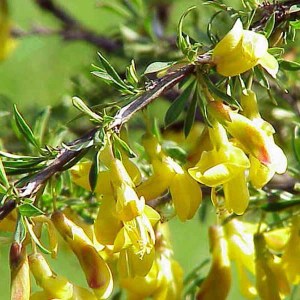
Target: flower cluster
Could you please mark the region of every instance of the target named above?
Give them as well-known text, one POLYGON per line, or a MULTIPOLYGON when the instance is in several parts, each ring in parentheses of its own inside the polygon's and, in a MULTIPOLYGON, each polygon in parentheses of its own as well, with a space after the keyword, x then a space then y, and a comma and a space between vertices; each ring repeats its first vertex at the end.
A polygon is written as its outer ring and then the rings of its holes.
MULTIPOLYGON (((129 299, 140 299, 141 295, 151 295, 156 299, 168 299, 169 295, 173 295, 175 299, 180 298, 182 281, 181 277, 181 268, 172 258, 170 250, 165 247, 160 247, 156 237, 158 232, 157 227, 161 216, 144 201, 150 199, 149 191, 141 193, 144 188, 144 184, 148 185, 147 180, 137 187, 142 186, 142 190, 136 187, 141 178, 139 170, 129 159, 124 157, 122 161, 113 157, 108 147, 104 152, 102 158, 107 168, 98 174, 98 181, 95 190, 96 194, 99 198, 100 206, 93 228, 97 243, 103 246, 100 253, 104 255, 107 261, 116 263, 121 286, 128 290, 129 299), (171 279, 176 277, 175 284, 171 279)), ((72 176, 75 183, 90 190, 89 182, 90 162, 77 164, 72 170, 72 176)), ((196 182, 189 178, 196 187, 201 201, 201 191, 196 182)), ((183 172, 179 165, 172 161, 178 167, 180 172, 183 172)), ((157 193, 153 185, 153 192, 157 193)), ((189 177, 188 173, 183 174, 189 177)))
POLYGON ((300 227, 299 216, 294 216, 289 226, 284 228, 275 229, 268 231, 265 224, 260 225, 262 232, 257 233, 257 225, 250 223, 240 221, 235 219, 225 222, 223 226, 215 226, 211 227, 209 233, 212 257, 212 263, 206 279, 201 284, 198 292, 197 299, 227 299, 230 290, 231 274, 231 261, 236 269, 241 294, 247 299, 252 299, 258 296, 262 299, 266 300, 277 299, 279 300, 290 294, 291 285, 297 285, 300 280, 300 273, 299 264, 295 261, 295 257, 299 257, 300 253, 299 242, 300 237, 298 233, 300 227), (218 284, 222 281, 222 285, 218 284))
POLYGON ((199 161, 194 167, 188 169, 188 171, 193 178, 204 185, 212 187, 223 186, 225 201, 225 206, 227 210, 232 211, 237 214, 243 214, 248 206, 249 196, 247 181, 249 180, 255 188, 262 188, 276 173, 280 174, 284 173, 287 167, 287 159, 280 147, 275 144, 273 136, 275 131, 272 126, 260 117, 257 105, 256 94, 251 90, 245 90, 241 97, 241 104, 243 108, 243 114, 238 113, 220 101, 213 101, 208 104, 208 110, 210 114, 212 122, 212 126, 208 128, 211 149, 202 151, 199 161))

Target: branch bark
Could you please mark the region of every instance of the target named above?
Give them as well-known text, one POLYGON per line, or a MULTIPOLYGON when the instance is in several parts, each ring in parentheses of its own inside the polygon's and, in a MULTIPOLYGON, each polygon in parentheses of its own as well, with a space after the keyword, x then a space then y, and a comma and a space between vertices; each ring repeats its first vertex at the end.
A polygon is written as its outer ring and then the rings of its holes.
POLYGON ((79 21, 66 11, 53 0, 35 0, 36 4, 43 10, 51 14, 59 20, 63 24, 63 28, 57 32, 66 40, 82 40, 90 43, 94 45, 99 48, 103 49, 107 51, 116 51, 121 49, 122 45, 121 41, 120 41, 105 37, 88 28, 79 22, 79 21))

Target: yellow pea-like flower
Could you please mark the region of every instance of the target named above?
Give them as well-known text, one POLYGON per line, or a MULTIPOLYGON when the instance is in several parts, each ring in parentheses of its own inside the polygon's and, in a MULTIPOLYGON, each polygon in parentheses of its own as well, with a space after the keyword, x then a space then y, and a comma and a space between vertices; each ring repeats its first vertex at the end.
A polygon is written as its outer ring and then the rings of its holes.
POLYGON ((209 235, 210 247, 212 255, 212 263, 208 275, 202 283, 199 291, 197 295, 197 300, 223 300, 227 299, 228 294, 230 290, 231 282, 231 274, 230 263, 228 255, 228 247, 227 242, 224 236, 223 228, 219 226, 213 226, 209 228, 209 235))
POLYGON ((29 300, 30 294, 30 279, 28 259, 27 260, 26 250, 25 246, 14 241, 11 246, 9 255, 11 275, 11 300, 29 300))
POLYGON ((116 201, 112 195, 104 195, 100 201, 100 205, 98 213, 94 224, 96 239, 97 237, 98 242, 104 245, 113 245, 118 233, 121 229, 123 225, 121 221, 118 217, 116 211, 116 201))
POLYGON ((57 211, 52 214, 51 218, 56 228, 68 244, 77 258, 86 277, 87 282, 90 288, 92 288, 96 296, 102 299, 107 299, 112 292, 113 286, 112 275, 108 266, 104 260, 100 255, 91 241, 81 228, 65 217, 63 213, 59 211, 57 211))
POLYGON ((249 30, 244 30, 241 20, 238 18, 233 27, 218 44, 214 47, 212 58, 214 63, 216 64, 217 72, 224 76, 235 76, 241 74, 259 64, 263 66, 274 78, 278 71, 278 62, 272 55, 268 53, 268 42, 265 36, 249 30))
MULTIPOLYGON (((290 237, 291 231, 292 230, 288 227, 283 227, 285 228, 280 228, 269 231, 263 233, 267 247, 272 250, 276 252, 282 252, 285 248, 286 247, 290 237)), ((283 260, 283 264, 284 266, 284 262, 283 260)), ((295 245, 291 246, 294 247, 294 246, 295 245)))
MULTIPOLYGON (((70 299, 69 297, 68 300, 97 300, 97 297, 92 293, 88 290, 84 288, 74 285, 73 288, 73 293, 70 299)), ((67 298, 58 298, 54 299, 52 295, 44 291, 39 291, 34 293, 30 296, 30 300, 67 300, 67 298)))
POLYGON ((158 227, 158 238, 154 262, 149 272, 145 276, 125 277, 120 277, 120 286, 127 290, 127 299, 134 300, 145 299, 149 297, 156 300, 167 300, 172 299, 177 300, 181 299, 181 295, 183 286, 183 272, 180 266, 173 258, 173 254, 169 245, 167 229, 168 229, 167 224, 164 224, 158 227))
POLYGON ((299 233, 300 227, 300 215, 293 217, 291 228, 290 236, 283 253, 282 259, 283 267, 285 271, 290 282, 295 285, 299 284, 300 280, 300 237, 299 233))
POLYGON ((256 289, 254 285, 250 280, 248 274, 249 273, 254 275, 255 271, 255 267, 254 263, 255 255, 253 237, 253 235, 256 230, 256 225, 239 221, 239 220, 234 219, 230 221, 225 223, 224 228, 225 237, 227 241, 228 245, 228 251, 230 260, 234 262, 236 266, 238 275, 239 287, 242 294, 247 298, 254 298, 257 294, 256 289))
POLYGON ((44 291, 48 296, 48 297, 62 299, 70 299, 73 294, 73 285, 64 277, 53 273, 45 259, 40 253, 34 253, 28 256, 30 269, 34 276, 38 285, 42 287, 44 291))
POLYGON ((185 221, 192 218, 197 210, 202 200, 202 192, 198 183, 185 171, 176 174, 173 178, 170 184, 170 191, 176 212, 178 216, 181 221, 185 221))
POLYGON ((258 294, 262 300, 279 300, 290 293, 290 289, 288 280, 284 271, 282 263, 280 258, 273 255, 266 247, 266 243, 263 235, 257 233, 254 238, 256 257, 255 261, 256 277, 256 286, 258 294))
POLYGON ((208 110, 225 128, 228 133, 234 138, 235 138, 241 148, 248 154, 253 156, 263 164, 267 166, 272 170, 279 174, 281 174, 285 172, 287 165, 287 160, 282 150, 274 143, 272 126, 260 118, 256 118, 250 119, 232 110, 226 105, 219 101, 213 101, 208 104, 208 110), (225 113, 227 117, 224 117, 225 113))
POLYGON ((241 149, 234 146, 229 142, 224 128, 219 123, 215 123, 213 127, 209 129, 211 141, 214 146, 212 150, 203 152, 199 161, 193 168, 188 169, 189 174, 197 181, 205 185, 212 187, 223 185, 225 196, 225 205, 228 210, 232 210, 237 214, 243 214, 248 205, 249 199, 249 195, 244 171, 251 166, 246 155, 241 149))
POLYGON ((254 156, 252 152, 249 157, 251 165, 249 171, 249 177, 252 184, 255 188, 261 188, 267 183, 271 180, 275 173, 281 174, 285 172, 287 167, 287 159, 281 148, 276 145, 274 141, 273 135, 275 132, 274 128, 267 122, 261 118, 258 107, 256 95, 252 90, 246 89, 248 90, 244 90, 241 96, 241 104, 243 108, 242 114, 250 120, 254 125, 256 127, 264 133, 265 144, 266 144, 268 148, 267 150, 270 156, 270 160, 268 164, 266 164, 260 161, 259 158, 254 156))
POLYGON ((178 216, 181 221, 185 221, 192 218, 196 212, 202 200, 202 192, 197 182, 175 161, 164 153, 156 137, 147 133, 143 139, 143 144, 147 153, 150 158, 153 169, 153 174, 140 185, 136 189, 139 195, 144 197, 146 201, 157 198, 158 197, 169 189, 170 191, 175 209, 178 216))

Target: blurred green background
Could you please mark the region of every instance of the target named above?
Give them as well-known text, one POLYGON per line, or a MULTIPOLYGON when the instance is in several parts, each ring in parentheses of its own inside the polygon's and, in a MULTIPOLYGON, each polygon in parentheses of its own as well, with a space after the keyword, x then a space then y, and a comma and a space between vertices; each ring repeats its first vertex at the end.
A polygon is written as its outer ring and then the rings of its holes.
MULTIPOLYGON (((12 109, 12 104, 16 104, 26 119, 32 123, 38 112, 46 106, 58 106, 63 105, 71 108, 71 96, 76 95, 76 78, 82 76, 88 78, 87 84, 91 84, 88 79, 94 76, 90 74, 92 63, 97 63, 97 50, 101 50, 92 45, 82 41, 63 41, 61 37, 54 35, 52 36, 28 36, 18 39, 18 46, 9 58, 0 64, 0 108, 1 112, 7 112, 8 116, 1 116, 8 119, 12 109)), ((209 256, 209 250, 207 238, 207 225, 200 223, 198 215, 193 220, 183 223, 176 219, 170 221, 171 239, 174 249, 174 256, 182 266, 186 274, 192 270, 209 256)), ((107 36, 114 34, 122 24, 123 18, 97 6, 95 0, 88 0, 84 1, 78 0, 67 1, 57 0, 63 7, 84 24, 94 30, 107 36)), ((11 15, 15 26, 27 31, 34 25, 55 28, 59 28, 59 22, 55 18, 36 7, 34 1, 22 0, 10 0, 11 15)), ((57 260, 51 260, 54 270, 66 276, 72 281, 81 285, 86 286, 84 279, 77 262, 73 256, 69 255, 66 249, 62 249, 57 260)), ((0 299, 9 299, 9 283, 8 246, 2 246, 0 256, 0 272, 1 276, 0 285, 0 299)), ((194 4, 199 5, 200 1, 179 1, 175 1, 169 16, 171 20, 167 30, 174 35, 179 18, 186 9, 194 4)), ((202 5, 199 11, 199 27, 205 32, 207 21, 211 14, 202 5)), ((128 57, 128 61, 117 60, 109 53, 104 53, 117 69, 124 71, 124 63, 128 64, 133 57, 128 57)), ((229 299, 241 299, 234 280, 229 299)), ((107 92, 110 88, 100 83, 96 90, 96 95, 107 92)), ((69 112, 64 116, 65 110, 61 110, 59 119, 66 122, 70 120, 69 112)), ((207 224, 214 222, 214 215, 209 212, 207 224)), ((141 66, 141 70, 153 61, 148 61, 141 66)), ((77 115, 76 111, 72 107, 71 116, 77 115)), ((209 205, 207 209, 212 212, 213 208, 209 205)), ((6 134, 0 131, 0 136, 6 134)), ((235 3, 240 1, 230 1, 235 3)))

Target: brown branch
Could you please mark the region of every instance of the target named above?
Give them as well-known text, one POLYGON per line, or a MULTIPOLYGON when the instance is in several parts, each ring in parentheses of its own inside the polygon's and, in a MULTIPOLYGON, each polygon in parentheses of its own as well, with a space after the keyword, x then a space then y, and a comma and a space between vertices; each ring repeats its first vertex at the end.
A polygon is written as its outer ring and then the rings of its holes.
POLYGON ((63 24, 63 28, 57 32, 66 40, 80 40, 88 42, 96 46, 97 47, 107 51, 116 51, 122 48, 122 44, 121 41, 114 40, 110 38, 105 37, 86 27, 82 24, 70 14, 67 12, 60 6, 52 0, 35 0, 36 4, 43 10, 48 12, 58 19, 63 24))
POLYGON ((5 202, 0 208, 0 221, 4 219, 16 206, 16 201, 12 200, 9 200, 5 202))
POLYGON ((292 6, 296 4, 299 4, 299 0, 292 0, 288 1, 285 1, 281 2, 277 1, 273 1, 273 4, 268 1, 263 2, 258 8, 257 11, 258 14, 261 15, 260 19, 256 22, 252 24, 250 28, 254 31, 259 31, 263 29, 274 12, 275 14, 275 28, 277 27, 284 22, 289 20, 293 20, 298 18, 300 17, 299 12, 294 12, 290 13, 289 11, 292 6))

